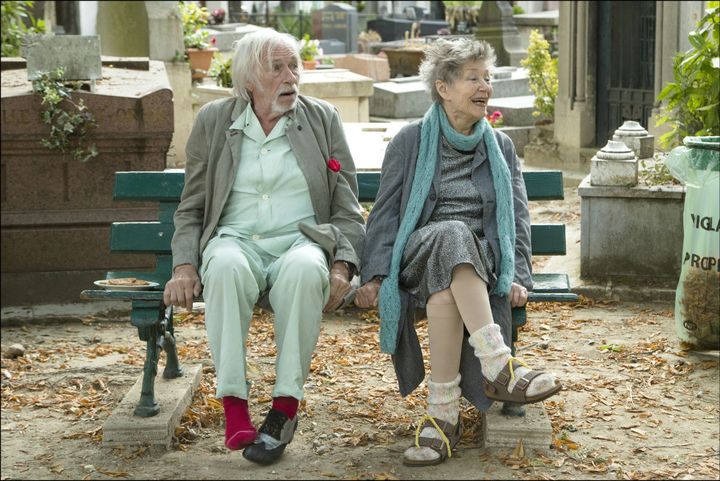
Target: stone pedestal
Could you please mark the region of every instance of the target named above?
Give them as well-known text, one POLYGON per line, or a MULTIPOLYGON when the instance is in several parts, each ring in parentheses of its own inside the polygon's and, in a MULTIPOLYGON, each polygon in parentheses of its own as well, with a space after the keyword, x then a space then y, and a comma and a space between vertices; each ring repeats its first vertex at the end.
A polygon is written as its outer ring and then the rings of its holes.
POLYGON ((591 184, 597 186, 632 186, 637 185, 638 175, 638 163, 634 153, 622 141, 608 141, 607 145, 600 150, 591 160, 591 184))
POLYGON ((166 156, 173 133, 173 108, 172 93, 163 62, 149 61, 149 71, 102 67, 102 79, 96 81, 96 92, 80 91, 72 93, 75 100, 82 99, 97 121, 97 128, 92 130, 89 137, 96 145, 100 155, 84 163, 73 160, 71 155, 47 149, 38 142, 49 134, 49 127, 41 121, 41 98, 33 93, 25 70, 7 70, 2 72, 2 227, 2 306, 14 306, 78 301, 80 291, 91 286, 93 281, 103 278, 107 270, 133 270, 154 267, 154 256, 147 255, 109 253, 110 224, 115 221, 132 220, 157 220, 158 205, 114 201, 112 195, 115 171, 136 170, 163 170, 166 165, 166 156))
POLYGON ((651 188, 642 186, 632 187, 593 186, 588 175, 579 185, 578 192, 581 198, 581 277, 602 280, 614 279, 624 281, 646 282, 655 280, 676 281, 679 275, 682 257, 684 188, 680 186, 664 186, 651 188))

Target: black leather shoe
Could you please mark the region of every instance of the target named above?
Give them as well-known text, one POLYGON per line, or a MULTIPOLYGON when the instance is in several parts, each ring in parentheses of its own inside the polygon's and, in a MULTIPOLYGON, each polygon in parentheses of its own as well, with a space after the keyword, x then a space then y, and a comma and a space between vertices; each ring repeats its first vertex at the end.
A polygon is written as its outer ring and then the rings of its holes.
POLYGON ((258 435, 254 443, 247 447, 243 452, 243 457, 253 462, 263 465, 269 465, 276 461, 283 453, 286 446, 292 441, 298 422, 298 417, 297 415, 291 420, 283 413, 272 408, 267 415, 263 423, 258 432, 258 435), (261 434, 267 435, 280 443, 274 448, 269 447, 261 434))

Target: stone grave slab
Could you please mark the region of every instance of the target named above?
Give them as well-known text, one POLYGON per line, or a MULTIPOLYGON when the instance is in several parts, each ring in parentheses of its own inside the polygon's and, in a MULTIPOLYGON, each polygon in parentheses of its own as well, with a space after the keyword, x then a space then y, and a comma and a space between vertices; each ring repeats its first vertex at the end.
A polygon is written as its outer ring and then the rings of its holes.
POLYGON ((100 36, 62 35, 53 36, 43 35, 33 35, 28 37, 26 48, 27 68, 28 80, 33 80, 39 77, 42 72, 52 71, 60 67, 64 67, 64 77, 69 80, 93 80, 102 78, 100 36))

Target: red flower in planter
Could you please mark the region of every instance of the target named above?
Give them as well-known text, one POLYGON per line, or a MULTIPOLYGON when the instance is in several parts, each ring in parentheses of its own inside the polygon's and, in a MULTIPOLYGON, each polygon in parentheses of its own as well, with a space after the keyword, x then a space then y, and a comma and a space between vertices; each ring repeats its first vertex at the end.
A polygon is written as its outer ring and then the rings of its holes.
POLYGON ((495 127, 499 127, 503 126, 503 116, 501 112, 499 111, 495 111, 491 114, 486 115, 486 117, 491 126, 495 128, 495 127))
POLYGON ((213 45, 213 47, 216 43, 217 42, 216 37, 212 37, 210 41, 211 45, 213 45))
POLYGON ((341 169, 341 165, 339 161, 333 157, 331 157, 327 162, 327 166, 331 171, 335 172, 339 172, 341 169))

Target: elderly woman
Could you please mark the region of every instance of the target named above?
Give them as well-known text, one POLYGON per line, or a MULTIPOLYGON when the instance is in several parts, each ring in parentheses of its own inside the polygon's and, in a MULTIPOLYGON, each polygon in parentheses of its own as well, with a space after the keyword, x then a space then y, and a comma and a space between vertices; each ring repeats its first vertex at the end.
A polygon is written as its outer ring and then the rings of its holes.
POLYGON ((454 41, 439 40, 428 48, 419 72, 435 101, 423 118, 404 127, 388 145, 383 165, 379 191, 369 218, 361 268, 363 285, 357 290, 355 304, 366 308, 380 304, 382 351, 392 354, 402 396, 408 395, 424 378, 422 354, 413 324, 415 308, 426 307, 431 368, 427 414, 419 421, 414 445, 404 452, 404 463, 410 465, 433 465, 446 460, 460 437, 459 399, 462 395, 484 413, 494 400, 521 403, 538 402, 558 392, 562 388, 552 375, 531 370, 510 354, 511 307, 525 305, 531 284, 530 226, 526 192, 514 146, 505 134, 491 128, 485 118, 492 89, 489 70, 496 60, 493 49, 485 42, 461 38, 454 41))
POLYGON ((355 170, 337 110, 326 102, 297 94, 302 67, 295 38, 268 29, 245 36, 236 44, 233 61, 234 98, 215 100, 200 109, 187 144, 186 178, 182 198, 174 218, 175 230, 172 242, 173 275, 164 290, 164 303, 192 308, 193 298, 203 292, 207 333, 217 378, 217 398, 222 398, 226 420, 225 445, 230 450, 244 449, 244 457, 257 463, 270 464, 282 454, 297 426, 297 409, 310 368, 311 357, 319 335, 322 313, 338 308, 351 288, 349 281, 359 261, 364 234, 364 222, 358 201, 355 170), (249 383, 246 370, 246 340, 255 302, 267 300, 275 313, 274 326, 277 354, 272 407, 257 433, 248 413, 249 383))

